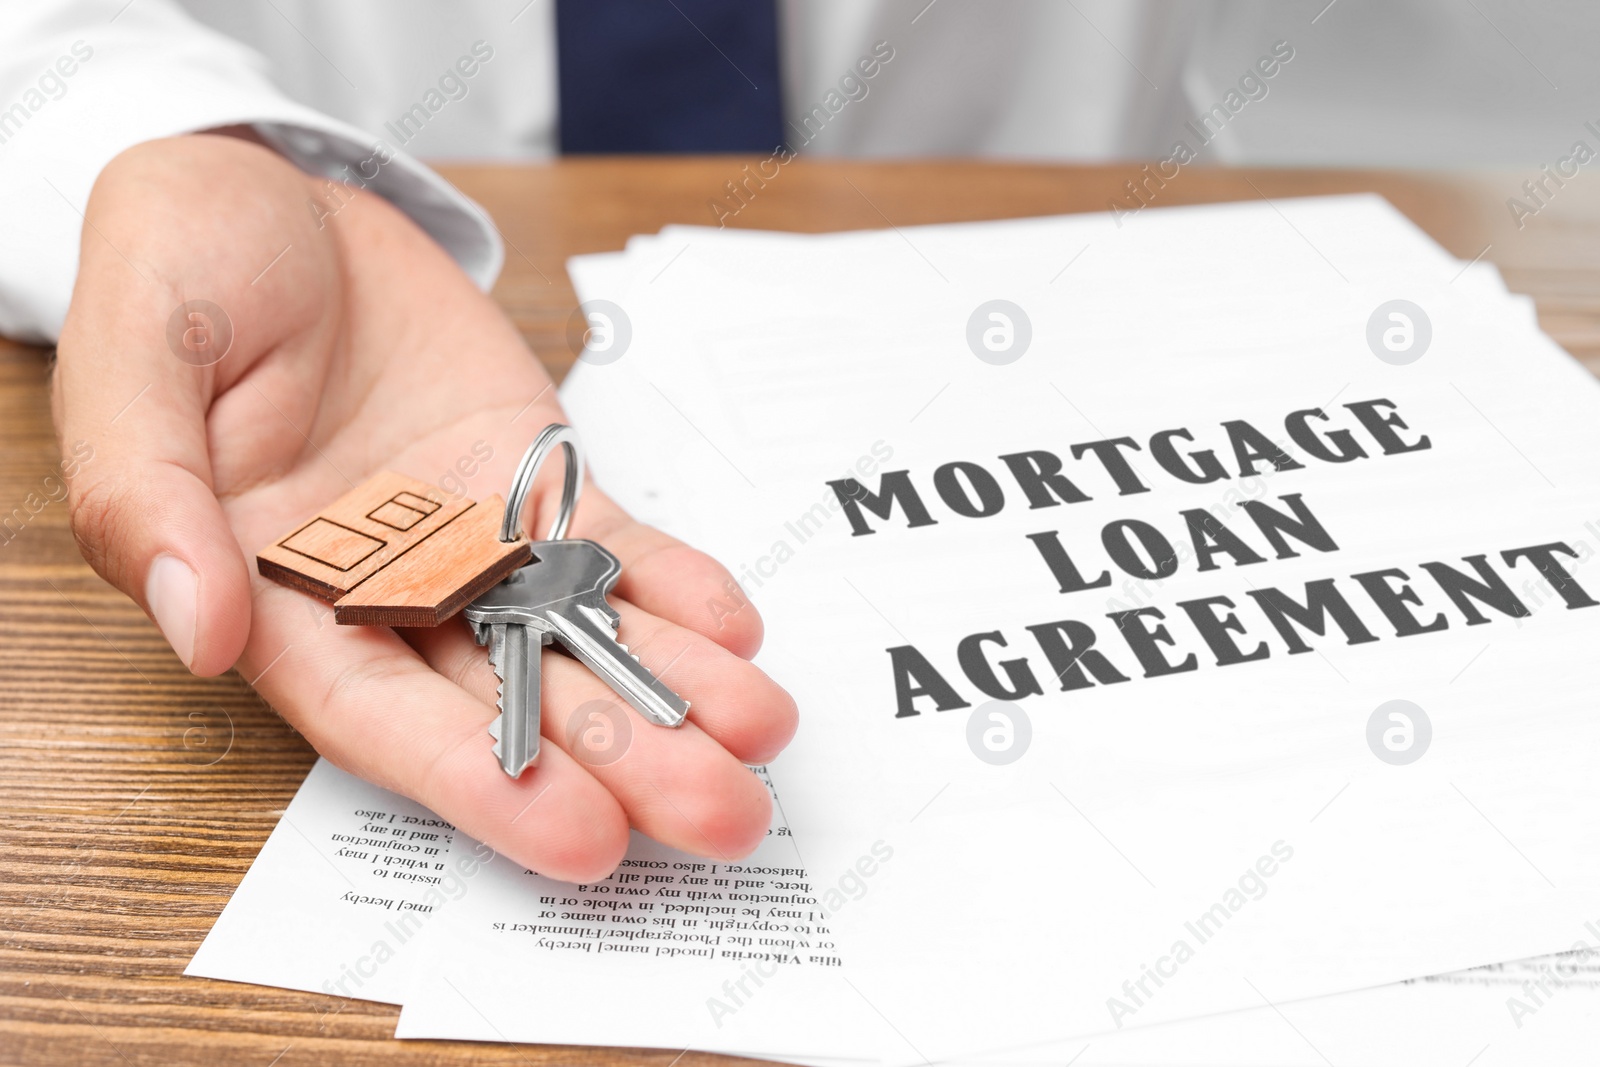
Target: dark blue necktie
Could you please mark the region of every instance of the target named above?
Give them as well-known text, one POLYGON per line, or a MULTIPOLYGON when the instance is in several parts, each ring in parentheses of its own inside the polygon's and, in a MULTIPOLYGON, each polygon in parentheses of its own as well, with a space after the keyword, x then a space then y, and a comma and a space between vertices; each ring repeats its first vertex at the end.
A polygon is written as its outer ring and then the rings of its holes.
POLYGON ((557 0, 560 138, 563 153, 668 153, 773 151, 783 138, 775 0, 557 0))

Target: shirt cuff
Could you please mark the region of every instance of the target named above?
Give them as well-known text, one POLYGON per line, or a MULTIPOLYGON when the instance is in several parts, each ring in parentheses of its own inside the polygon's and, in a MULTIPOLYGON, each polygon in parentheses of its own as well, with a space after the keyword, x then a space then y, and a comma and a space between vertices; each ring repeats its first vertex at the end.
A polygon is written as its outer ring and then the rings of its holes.
POLYGON ((6 112, 0 130, 0 198, 6 217, 0 229, 0 334, 27 341, 52 342, 59 336, 76 276, 84 207, 99 172, 121 151, 146 141, 227 126, 252 126, 270 144, 307 173, 355 183, 391 201, 431 235, 485 291, 493 284, 505 259, 498 231, 486 212, 429 168, 374 136, 286 98, 267 79, 260 56, 237 42, 213 33, 174 34, 155 6, 145 24, 135 3, 109 33, 88 42, 73 29, 35 34, 18 45, 23 54, 0 59, 0 99, 16 98, 26 106, 6 112), (70 55, 72 72, 51 84, 66 86, 30 105, 22 79, 50 66, 70 55))
POLYGON ((446 250, 482 290, 489 291, 503 267, 504 251, 498 229, 486 211, 430 168, 378 138, 308 110, 298 117, 244 120, 240 123, 251 125, 267 143, 306 172, 371 190, 396 205, 446 250))

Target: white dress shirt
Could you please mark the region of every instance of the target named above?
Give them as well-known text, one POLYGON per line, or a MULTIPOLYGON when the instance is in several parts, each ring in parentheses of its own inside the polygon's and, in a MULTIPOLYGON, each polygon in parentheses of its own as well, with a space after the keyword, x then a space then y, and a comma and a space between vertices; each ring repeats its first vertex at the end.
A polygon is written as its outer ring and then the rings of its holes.
MULTIPOLYGON (((1317 0, 780 0, 780 51, 790 145, 802 154, 1007 156, 1070 160, 1167 159, 1182 138, 1203 162, 1436 166, 1487 163, 1537 166, 1567 154, 1600 114, 1600 4, 1546 2, 1533 14, 1504 0, 1317 0), (858 74, 864 57, 887 55, 871 79, 858 74), (1216 115, 1203 142, 1186 132, 1216 115), (1271 77, 1255 73, 1276 54, 1271 77)), ((557 124, 554 0, 67 0, 8 0, 0 18, 0 334, 41 341, 58 336, 75 275, 82 208, 97 174, 114 155, 141 141, 226 125, 249 124, 305 171, 347 180, 381 149, 386 162, 359 176, 428 231, 482 287, 491 285, 504 258, 488 217, 417 158, 536 158, 554 154, 557 124)))

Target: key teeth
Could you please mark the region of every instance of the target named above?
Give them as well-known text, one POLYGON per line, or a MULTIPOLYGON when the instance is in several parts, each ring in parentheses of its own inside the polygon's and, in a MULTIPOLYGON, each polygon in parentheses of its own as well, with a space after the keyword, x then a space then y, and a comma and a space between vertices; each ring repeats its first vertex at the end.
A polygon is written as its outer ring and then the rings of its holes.
POLYGON ((630 646, 626 643, 621 641, 618 635, 618 620, 608 620, 602 615, 602 621, 610 632, 616 647, 631 657, 634 661, 642 666, 642 662, 637 654, 632 652, 630 646))
MULTIPOLYGON (((501 716, 497 715, 487 728, 487 733, 493 738, 495 743, 492 747, 492 753, 498 758, 502 756, 501 730, 501 716)), ((497 706, 501 696, 499 687, 497 687, 497 706)))
POLYGON ((642 667, 642 662, 639 658, 638 654, 633 653, 628 645, 618 640, 615 645, 622 651, 626 653, 636 662, 640 663, 642 667))
MULTIPOLYGON (((497 679, 496 696, 496 707, 502 706, 505 679, 503 667, 504 654, 503 631, 501 640, 494 640, 494 626, 487 624, 482 624, 475 627, 479 634, 479 643, 487 645, 488 651, 488 659, 497 679)), ((501 735, 501 717, 497 715, 489 725, 487 733, 496 741, 492 748, 493 755, 498 759, 502 756, 501 735)))

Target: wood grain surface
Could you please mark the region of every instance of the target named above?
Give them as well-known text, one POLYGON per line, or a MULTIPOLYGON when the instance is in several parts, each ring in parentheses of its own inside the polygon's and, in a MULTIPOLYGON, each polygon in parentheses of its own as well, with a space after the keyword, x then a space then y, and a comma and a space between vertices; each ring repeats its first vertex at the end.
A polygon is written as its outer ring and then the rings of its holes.
MULTIPOLYGON (((396 1008, 330 997, 183 977, 181 971, 248 867, 313 761, 315 753, 236 677, 197 679, 188 675, 141 612, 84 566, 69 531, 47 399, 49 352, 0 342, 0 801, 0 1064, 219 1064, 412 1064, 471 1063, 692 1065, 722 1058, 678 1052, 393 1041, 396 1008)), ((578 160, 549 165, 448 167, 445 173, 489 209, 507 241, 507 265, 494 294, 553 374, 570 367, 569 320, 576 304, 562 264, 574 253, 620 248, 627 237, 672 222, 778 229, 820 231, 1105 209, 1139 174, 1136 166, 1073 168, 952 162, 858 164, 795 161, 761 186, 744 181, 745 158, 578 160), (728 198, 728 182, 743 183, 743 203, 728 198)), ((1158 205, 1360 191, 1379 191, 1458 256, 1498 263, 1512 289, 1536 296, 1543 327, 1593 370, 1600 370, 1600 195, 1576 181, 1519 229, 1505 203, 1534 172, 1472 175, 1209 170, 1193 166, 1156 193, 1158 205)))

